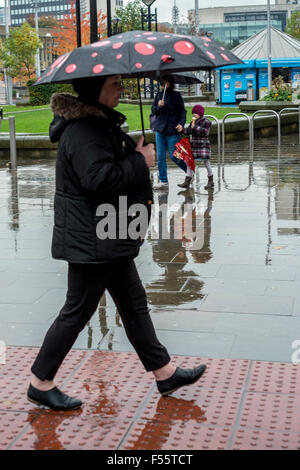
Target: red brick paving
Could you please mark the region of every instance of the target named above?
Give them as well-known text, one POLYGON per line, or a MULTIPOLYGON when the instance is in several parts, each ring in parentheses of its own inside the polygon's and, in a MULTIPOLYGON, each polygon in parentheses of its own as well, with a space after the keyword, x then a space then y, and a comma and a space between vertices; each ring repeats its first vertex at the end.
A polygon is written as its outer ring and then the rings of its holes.
POLYGON ((197 384, 180 389, 170 397, 160 397, 151 374, 145 372, 136 355, 132 353, 72 350, 64 362, 57 376, 56 382, 65 392, 82 399, 85 405, 79 410, 67 412, 57 412, 37 407, 26 400, 26 391, 30 376, 30 368, 38 349, 26 347, 8 347, 6 365, 0 365, 0 449, 27 450, 31 449, 42 450, 66 449, 145 450, 267 449, 300 449, 300 365, 243 360, 219 359, 174 356, 174 363, 183 367, 192 367, 205 361, 208 370, 197 384))

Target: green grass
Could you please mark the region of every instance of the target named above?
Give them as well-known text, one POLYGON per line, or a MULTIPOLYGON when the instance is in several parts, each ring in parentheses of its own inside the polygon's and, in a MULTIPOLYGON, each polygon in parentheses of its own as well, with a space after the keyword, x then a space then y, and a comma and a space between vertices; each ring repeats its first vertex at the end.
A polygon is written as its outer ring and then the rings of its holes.
MULTIPOLYGON (((10 115, 15 115, 16 133, 48 133, 50 123, 53 116, 50 109, 21 113, 17 111, 24 111, 37 110, 41 108, 45 108, 48 106, 32 107, 26 107, 18 108, 10 106, 4 106, 2 110, 10 115)), ((141 129, 141 124, 140 111, 137 105, 120 104, 117 110, 126 115, 130 131, 139 130, 141 129)), ((207 107, 205 111, 208 114, 214 115, 217 119, 222 119, 225 114, 239 112, 239 108, 219 108, 207 107)), ((145 129, 149 128, 149 117, 151 110, 151 105, 144 105, 143 110, 145 129)), ((4 132, 8 132, 8 121, 2 122, 1 130, 4 132)), ((187 107, 187 124, 191 119, 191 107, 187 107)), ((6 113, 5 118, 9 116, 6 113)))

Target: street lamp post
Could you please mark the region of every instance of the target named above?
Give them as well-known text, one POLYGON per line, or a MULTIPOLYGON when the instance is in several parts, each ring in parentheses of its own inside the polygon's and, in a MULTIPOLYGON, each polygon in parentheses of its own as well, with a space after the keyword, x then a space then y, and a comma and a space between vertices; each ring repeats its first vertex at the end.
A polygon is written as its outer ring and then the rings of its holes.
MULTIPOLYGON (((155 14, 151 14, 151 8, 152 4, 157 0, 142 0, 143 3, 147 6, 148 10, 148 14, 144 14, 143 9, 142 12, 142 29, 144 29, 144 21, 145 19, 148 23, 148 31, 152 31, 152 20, 156 21, 155 22, 157 32, 157 9, 155 9, 155 14)), ((150 98, 153 99, 154 97, 154 90, 153 81, 151 78, 150 83, 150 98)), ((146 81, 144 80, 145 91, 146 89, 146 81)), ((146 90, 145 93, 146 95, 146 90)))
MULTIPOLYGON (((12 81, 11 77, 7 74, 7 70, 5 68, 4 70, 5 85, 6 91, 7 102, 10 106, 11 105, 13 104, 12 91, 12 81)), ((4 9, 5 7, 5 31, 6 39, 8 38, 9 34, 9 16, 7 0, 5 0, 4 9)))
POLYGON ((112 24, 111 6, 111 0, 107 0, 107 35, 108 37, 112 36, 112 27, 111 22, 112 24))
POLYGON ((267 30, 267 46, 268 66, 268 91, 271 91, 272 83, 272 73, 271 54, 271 33, 270 14, 270 0, 268 0, 267 5, 267 21, 268 25, 267 30))
MULTIPOLYGON (((39 37, 38 15, 39 2, 37 1, 32 1, 31 4, 34 9, 35 26, 37 37, 39 37)), ((36 54, 36 73, 37 77, 40 77, 41 72, 40 67, 40 50, 38 47, 36 54)))

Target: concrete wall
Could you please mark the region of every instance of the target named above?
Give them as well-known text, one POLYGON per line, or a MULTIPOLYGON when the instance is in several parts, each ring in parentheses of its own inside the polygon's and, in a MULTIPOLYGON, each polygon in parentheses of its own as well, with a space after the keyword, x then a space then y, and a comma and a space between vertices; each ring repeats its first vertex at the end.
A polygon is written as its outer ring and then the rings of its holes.
MULTIPOLYGON (((19 157, 55 158, 57 151, 57 144, 52 144, 47 135, 17 135, 17 152, 19 157)), ((225 121, 225 141, 229 142, 245 140, 249 140, 248 121, 244 118, 232 118, 225 121)), ((277 120, 276 116, 260 116, 255 118, 254 124, 255 130, 255 137, 266 137, 277 136, 277 120)), ((281 131, 282 135, 290 134, 298 132, 298 112, 287 115, 283 115, 282 120, 281 131)), ((9 136, 4 134, 0 134, 0 157, 9 158, 9 136)), ((213 122, 211 129, 210 136, 212 143, 217 143, 217 125, 213 122)), ((151 130, 145 131, 147 143, 155 143, 155 135, 151 130)), ((130 136, 137 142, 142 132, 138 131, 129 133, 130 136)))

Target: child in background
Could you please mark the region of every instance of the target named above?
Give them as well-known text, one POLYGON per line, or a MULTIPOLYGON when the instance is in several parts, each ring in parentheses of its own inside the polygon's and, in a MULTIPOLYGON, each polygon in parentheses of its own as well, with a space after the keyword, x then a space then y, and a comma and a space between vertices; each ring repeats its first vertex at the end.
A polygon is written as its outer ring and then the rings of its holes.
MULTIPOLYGON (((193 118, 188 128, 184 128, 181 126, 178 130, 185 135, 192 135, 191 144, 193 155, 195 160, 203 160, 207 170, 208 176, 208 182, 204 189, 209 189, 214 188, 213 175, 210 163, 211 150, 209 136, 211 121, 204 117, 205 108, 200 105, 195 105, 192 110, 193 118)), ((188 188, 192 182, 193 178, 193 174, 189 167, 187 168, 185 181, 181 184, 178 184, 179 187, 188 188)))

